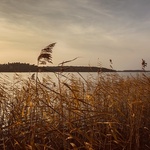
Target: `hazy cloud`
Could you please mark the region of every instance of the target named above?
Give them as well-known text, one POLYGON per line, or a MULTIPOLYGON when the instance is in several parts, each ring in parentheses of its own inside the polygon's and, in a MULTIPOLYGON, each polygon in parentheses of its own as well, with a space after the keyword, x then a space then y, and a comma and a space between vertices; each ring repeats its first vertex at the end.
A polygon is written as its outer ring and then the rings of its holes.
MULTIPOLYGON (((150 25, 150 0, 91 0, 64 0, 66 1, 58 0, 1 0, 0 9, 0 29, 1 33, 0 38, 1 47, 5 53, 9 51, 16 54, 9 58, 11 62, 11 57, 17 57, 18 61, 27 60, 34 63, 41 48, 50 42, 57 42, 56 49, 54 54, 55 63, 57 64, 65 60, 79 56, 83 58, 75 62, 79 65, 86 65, 89 61, 95 65, 99 57, 106 66, 109 58, 115 59, 121 64, 115 66, 118 68, 138 67, 136 60, 139 61, 141 56, 144 59, 148 59, 149 51, 150 25), (28 59, 22 58, 20 56, 22 52, 27 53, 28 59), (132 62, 133 65, 123 64, 123 61, 132 62), (31 54, 35 54, 31 58, 31 54), (135 63, 131 61, 135 59, 135 63)), ((2 63, 6 60, 0 58, 2 63)))

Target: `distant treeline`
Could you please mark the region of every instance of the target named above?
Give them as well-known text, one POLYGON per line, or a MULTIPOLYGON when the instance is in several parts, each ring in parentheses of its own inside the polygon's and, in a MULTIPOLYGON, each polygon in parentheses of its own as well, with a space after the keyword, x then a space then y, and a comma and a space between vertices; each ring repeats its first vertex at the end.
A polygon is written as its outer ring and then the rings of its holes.
POLYGON ((0 72, 38 72, 36 71, 41 72, 62 72, 60 71, 65 72, 115 72, 115 70, 104 68, 97 67, 85 66, 41 66, 31 65, 27 63, 20 63, 19 62, 15 63, 1 64, 0 65, 0 72))
POLYGON ((18 63, 12 63, 4 64, 0 64, 0 72, 36 72, 38 69, 38 67, 34 65, 32 65, 25 63, 20 63, 16 62, 18 63))
POLYGON ((101 72, 99 71, 104 72, 114 72, 115 70, 104 68, 95 67, 87 66, 52 66, 48 67, 39 67, 40 72, 41 71, 48 72, 62 72, 60 71, 65 72, 101 72))

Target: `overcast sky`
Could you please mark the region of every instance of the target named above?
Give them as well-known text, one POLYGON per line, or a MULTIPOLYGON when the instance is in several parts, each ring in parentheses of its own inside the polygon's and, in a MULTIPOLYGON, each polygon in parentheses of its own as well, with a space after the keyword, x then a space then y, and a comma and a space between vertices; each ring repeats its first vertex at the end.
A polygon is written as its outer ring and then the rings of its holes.
POLYGON ((150 70, 150 0, 0 0, 0 63, 17 62, 36 64, 38 55, 39 56, 41 49, 54 42, 58 42, 53 49, 53 65, 57 65, 61 62, 80 57, 76 60, 66 65, 76 65, 83 66, 87 65, 96 66, 100 65, 109 68, 109 59, 112 59, 114 69, 120 70, 127 69, 142 69, 141 62, 143 58, 148 64, 147 70, 150 70))

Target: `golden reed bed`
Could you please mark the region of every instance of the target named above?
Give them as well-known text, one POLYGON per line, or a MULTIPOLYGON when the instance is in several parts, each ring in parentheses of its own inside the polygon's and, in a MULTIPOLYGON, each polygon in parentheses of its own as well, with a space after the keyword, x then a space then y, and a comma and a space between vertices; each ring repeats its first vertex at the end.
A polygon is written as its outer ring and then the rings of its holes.
POLYGON ((140 76, 124 78, 117 74, 103 76, 100 72, 98 77, 96 78, 89 77, 88 79, 80 78, 80 79, 75 76, 69 76, 61 78, 62 74, 60 73, 56 75, 58 83, 54 84, 50 77, 45 78, 41 81, 37 79, 30 78, 25 80, 17 76, 11 83, 9 80, 1 80, 0 87, 0 149, 9 150, 62 150, 60 149, 69 150, 146 150, 150 149, 150 77, 144 74, 140 76))

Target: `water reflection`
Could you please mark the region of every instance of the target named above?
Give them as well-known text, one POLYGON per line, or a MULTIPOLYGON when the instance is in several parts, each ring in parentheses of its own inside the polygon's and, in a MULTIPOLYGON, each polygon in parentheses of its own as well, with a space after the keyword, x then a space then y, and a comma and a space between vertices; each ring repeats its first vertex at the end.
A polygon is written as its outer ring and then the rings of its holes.
POLYGON ((103 76, 103 77, 107 76, 111 76, 111 75, 115 76, 119 76, 124 78, 129 77, 135 77, 144 76, 142 75, 150 76, 150 72, 106 72, 99 72, 101 73, 93 72, 82 72, 78 73, 74 72, 61 72, 63 73, 58 72, 54 73, 50 72, 41 72, 37 74, 32 72, 33 73, 10 73, 6 72, 8 73, 0 73, 0 81, 8 81, 10 82, 15 80, 19 80, 36 79, 36 77, 37 75, 40 81, 47 79, 50 80, 55 81, 59 79, 60 80, 69 80, 73 78, 85 80, 93 79, 97 79, 99 76, 103 76))

